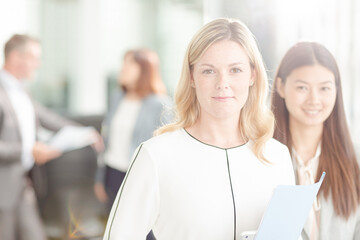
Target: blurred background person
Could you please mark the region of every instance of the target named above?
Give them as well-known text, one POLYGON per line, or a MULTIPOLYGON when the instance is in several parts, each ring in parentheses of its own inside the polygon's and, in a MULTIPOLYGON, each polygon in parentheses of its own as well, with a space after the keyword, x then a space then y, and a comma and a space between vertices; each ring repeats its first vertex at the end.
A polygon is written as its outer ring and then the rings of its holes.
POLYGON ((35 39, 29 36, 23 35, 15 35, 9 39, 5 45, 4 52, 5 59, 3 68, 0 72, 0 193, 0 239, 5 240, 25 239, 34 240, 39 240, 46 239, 44 231, 38 211, 34 192, 31 182, 28 177, 29 171, 33 168, 34 164, 42 164, 61 155, 59 151, 50 147, 43 143, 36 141, 36 130, 40 125, 55 131, 69 123, 65 120, 57 117, 32 102, 23 85, 24 81, 32 78, 40 63, 41 49, 39 42, 35 39))
POLYGON ((126 52, 121 70, 118 76, 118 84, 119 88, 115 93, 107 115, 102 124, 102 132, 105 144, 105 152, 99 158, 99 167, 97 171, 96 183, 94 187, 95 193, 98 199, 102 202, 106 202, 109 211, 114 201, 115 197, 128 169, 132 155, 139 144, 144 141, 152 137, 154 130, 171 120, 171 114, 166 113, 166 108, 171 106, 171 100, 166 94, 166 88, 162 81, 160 73, 158 55, 153 51, 146 49, 135 49, 126 52))
MULTIPOLYGON (((4 49, 4 64, 3 68, 0 72, 0 193, 0 240, 13 240, 17 239, 24 240, 39 240, 46 239, 45 233, 39 213, 35 194, 32 182, 29 176, 33 175, 38 166, 43 164, 62 155, 61 152, 37 140, 38 131, 41 127, 53 131, 57 131, 67 125, 77 125, 76 123, 63 118, 34 102, 28 94, 24 86, 25 81, 32 79, 40 63, 41 53, 41 47, 39 41, 31 36, 26 35, 14 34, 6 43, 4 49)), ((97 142, 96 147, 101 150, 101 142, 97 142)))
POLYGON ((271 105, 276 119, 276 127, 274 138, 287 145, 291 153, 297 184, 311 184, 318 180, 324 170, 327 174, 320 190, 318 198, 309 216, 302 235, 304 240, 327 239, 360 239, 360 173, 353 145, 348 128, 344 110, 340 75, 336 61, 330 52, 321 44, 314 42, 299 42, 290 48, 282 59, 273 84, 272 101, 271 105))
POLYGON ((33 104, 23 85, 24 81, 32 78, 40 63, 41 49, 39 42, 35 39, 29 36, 23 35, 15 35, 9 39, 5 45, 4 52, 5 59, 3 68, 0 72, 0 184, 0 239, 8 240, 19 239, 46 239, 37 208, 35 194, 28 176, 29 172, 35 164, 42 164, 61 155, 59 151, 50 147, 43 143, 36 141, 36 129, 40 125, 56 131, 68 123, 66 120, 56 117, 37 105, 33 104))

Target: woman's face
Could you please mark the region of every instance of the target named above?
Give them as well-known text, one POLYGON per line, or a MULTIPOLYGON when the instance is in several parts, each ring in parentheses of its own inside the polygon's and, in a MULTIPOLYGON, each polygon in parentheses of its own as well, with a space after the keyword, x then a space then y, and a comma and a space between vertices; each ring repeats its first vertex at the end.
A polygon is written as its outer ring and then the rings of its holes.
POLYGON ((130 91, 136 88, 137 82, 140 76, 141 70, 140 66, 139 65, 134 59, 133 54, 129 54, 125 56, 122 68, 119 74, 119 76, 118 80, 119 84, 124 86, 126 87, 128 91, 130 91))
POLYGON ((192 73, 192 84, 195 89, 197 98, 201 108, 201 118, 208 118, 219 119, 230 118, 239 119, 240 113, 248 97, 249 87, 253 84, 254 78, 248 57, 241 45, 233 41, 228 40, 224 40, 215 43, 209 47, 200 59, 194 66, 192 73))
POLYGON ((281 97, 284 98, 286 106, 289 112, 289 120, 291 125, 318 126, 322 127, 324 122, 330 115, 334 107, 336 99, 336 86, 334 74, 326 68, 320 65, 314 65, 312 66, 306 66, 300 67, 292 71, 283 84, 279 78, 277 80, 278 91, 281 97))

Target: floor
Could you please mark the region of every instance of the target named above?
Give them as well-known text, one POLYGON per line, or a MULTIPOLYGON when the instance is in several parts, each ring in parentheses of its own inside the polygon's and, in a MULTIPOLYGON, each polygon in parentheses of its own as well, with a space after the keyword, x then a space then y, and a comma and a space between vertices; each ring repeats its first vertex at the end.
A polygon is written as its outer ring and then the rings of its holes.
POLYGON ((94 194, 93 189, 96 167, 96 155, 92 148, 88 147, 83 149, 73 151, 65 154, 60 158, 48 163, 46 167, 46 181, 48 185, 48 191, 45 197, 41 198, 39 203, 44 222, 46 232, 50 240, 86 239, 91 240, 101 239, 104 231, 107 219, 107 213, 106 206, 98 201, 94 194))

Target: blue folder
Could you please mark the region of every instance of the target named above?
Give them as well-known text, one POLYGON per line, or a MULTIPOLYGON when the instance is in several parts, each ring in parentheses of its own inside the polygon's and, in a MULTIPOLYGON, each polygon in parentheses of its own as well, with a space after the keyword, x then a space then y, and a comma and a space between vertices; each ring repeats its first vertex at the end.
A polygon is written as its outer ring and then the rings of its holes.
POLYGON ((281 185, 275 188, 273 195, 266 210, 255 236, 255 240, 298 240, 301 234, 301 232, 309 214, 320 187, 326 174, 324 171, 318 183, 310 185, 299 185, 289 186, 281 185))

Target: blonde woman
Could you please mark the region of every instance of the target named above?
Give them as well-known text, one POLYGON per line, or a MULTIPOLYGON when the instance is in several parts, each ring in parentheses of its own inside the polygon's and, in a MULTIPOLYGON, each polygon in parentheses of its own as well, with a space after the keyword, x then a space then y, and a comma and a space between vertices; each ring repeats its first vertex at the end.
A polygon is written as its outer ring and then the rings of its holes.
POLYGON ((273 116, 266 107, 267 79, 263 63, 254 38, 250 31, 239 21, 227 19, 217 19, 203 26, 195 35, 189 45, 185 55, 182 72, 175 96, 177 118, 175 122, 158 130, 158 135, 140 145, 134 155, 133 161, 115 200, 108 222, 104 239, 143 239, 151 229, 158 240, 167 239, 238 239, 243 231, 257 229, 273 190, 278 184, 294 184, 294 177, 289 153, 285 146, 272 139, 274 123, 273 116))

